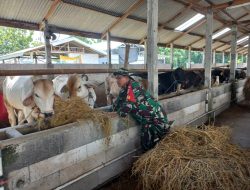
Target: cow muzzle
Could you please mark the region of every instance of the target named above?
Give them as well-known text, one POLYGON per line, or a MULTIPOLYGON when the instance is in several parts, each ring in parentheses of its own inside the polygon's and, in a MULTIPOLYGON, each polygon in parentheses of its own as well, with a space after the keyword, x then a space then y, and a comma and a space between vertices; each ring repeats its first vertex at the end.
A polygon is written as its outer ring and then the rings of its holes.
POLYGON ((44 116, 45 118, 52 117, 52 115, 55 113, 51 112, 47 112, 45 113, 41 113, 45 115, 44 116))

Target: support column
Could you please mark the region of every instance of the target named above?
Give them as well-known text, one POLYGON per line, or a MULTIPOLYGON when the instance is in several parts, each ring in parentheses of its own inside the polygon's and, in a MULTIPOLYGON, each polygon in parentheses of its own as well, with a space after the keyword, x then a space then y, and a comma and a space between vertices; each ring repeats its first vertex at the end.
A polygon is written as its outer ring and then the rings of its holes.
POLYGON ((250 76, 250 34, 249 32, 248 45, 248 49, 247 62, 247 76, 250 76))
POLYGON ((231 81, 235 80, 235 76, 236 60, 237 62, 236 58, 236 54, 237 40, 237 25, 233 25, 232 28, 232 32, 231 47, 231 57, 230 72, 230 81, 231 81))
POLYGON ((188 63, 186 67, 189 68, 191 68, 191 46, 189 46, 188 51, 188 63))
POLYGON ((53 68, 53 67, 51 59, 51 50, 50 37, 48 23, 46 19, 44 22, 45 26, 44 29, 44 33, 45 49, 45 56, 46 60, 47 68, 53 68))
POLYGON ((129 61, 129 56, 130 48, 130 44, 126 44, 125 49, 125 53, 124 64, 124 68, 128 69, 129 61))
POLYGON ((157 42, 158 22, 158 0, 147 0, 147 56, 148 80, 149 88, 148 88, 151 95, 157 100, 158 100, 158 77, 157 58, 157 42))
POLYGON ((112 68, 111 57, 111 44, 110 40, 111 42, 110 37, 110 32, 107 33, 107 39, 106 37, 107 41, 107 57, 108 55, 107 60, 109 67, 110 70, 112 68))
POLYGON ((202 56, 202 63, 204 67, 205 64, 205 49, 203 49, 202 54, 203 58, 202 56))
POLYGON ((225 52, 223 50, 222 55, 222 64, 225 64, 225 52))
POLYGON ((147 63, 147 40, 145 40, 144 43, 144 68, 148 68, 147 63))
POLYGON ((213 59, 212 63, 215 67, 216 65, 216 51, 213 51, 213 59))
POLYGON ((210 90, 211 86, 211 75, 212 57, 212 43, 213 25, 213 14, 212 9, 208 9, 206 15, 206 40, 205 45, 206 43, 205 50, 205 65, 204 63, 205 71, 205 87, 209 88, 210 90))
POLYGON ((172 42, 170 45, 170 64, 172 70, 174 66, 174 47, 172 42))

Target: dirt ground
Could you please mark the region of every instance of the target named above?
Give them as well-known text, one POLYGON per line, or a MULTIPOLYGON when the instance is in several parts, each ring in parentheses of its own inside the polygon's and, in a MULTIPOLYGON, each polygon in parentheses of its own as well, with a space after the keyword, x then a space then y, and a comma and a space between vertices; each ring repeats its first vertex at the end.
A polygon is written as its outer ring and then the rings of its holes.
MULTIPOLYGON (((225 125, 230 126, 232 129, 233 134, 232 135, 232 141, 237 144, 238 144, 242 147, 246 148, 250 148, 250 107, 235 105, 234 105, 216 117, 215 124, 216 126, 220 126, 225 125)), ((131 176, 131 171, 129 170, 125 172, 122 175, 111 182, 98 189, 99 190, 139 190, 138 184, 136 178, 133 176, 131 176)))

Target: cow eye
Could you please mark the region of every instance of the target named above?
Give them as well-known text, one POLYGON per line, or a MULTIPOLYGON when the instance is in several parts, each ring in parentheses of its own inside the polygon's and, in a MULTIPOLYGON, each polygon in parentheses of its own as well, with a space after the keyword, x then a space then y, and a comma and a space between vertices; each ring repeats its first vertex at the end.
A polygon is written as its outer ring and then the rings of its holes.
POLYGON ((39 98, 38 94, 35 93, 35 96, 39 98))
POLYGON ((78 89, 81 89, 81 86, 79 86, 78 89))

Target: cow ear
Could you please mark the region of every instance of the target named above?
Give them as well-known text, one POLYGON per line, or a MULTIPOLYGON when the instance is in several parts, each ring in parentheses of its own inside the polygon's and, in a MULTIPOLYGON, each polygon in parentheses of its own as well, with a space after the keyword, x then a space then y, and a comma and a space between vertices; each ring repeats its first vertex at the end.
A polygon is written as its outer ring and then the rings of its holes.
POLYGON ((30 96, 24 100, 23 103, 24 106, 30 106, 34 104, 34 101, 33 96, 30 96))
POLYGON ((67 86, 68 85, 64 85, 61 89, 60 92, 63 93, 67 93, 69 90, 67 86))
POLYGON ((88 81, 88 76, 86 74, 82 74, 81 77, 83 80, 88 81))

